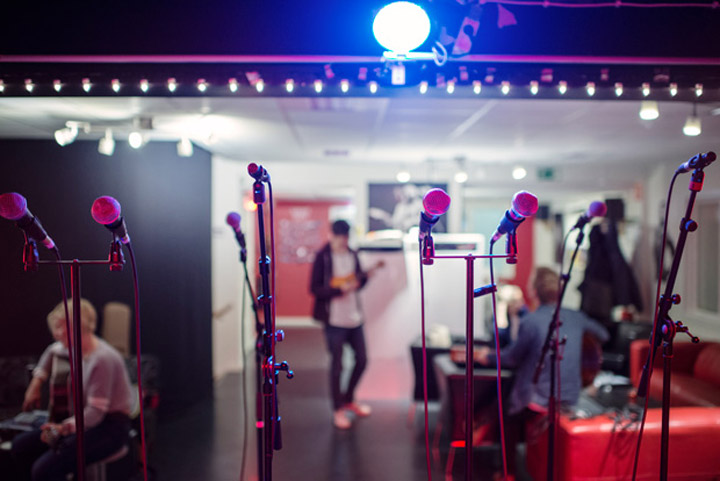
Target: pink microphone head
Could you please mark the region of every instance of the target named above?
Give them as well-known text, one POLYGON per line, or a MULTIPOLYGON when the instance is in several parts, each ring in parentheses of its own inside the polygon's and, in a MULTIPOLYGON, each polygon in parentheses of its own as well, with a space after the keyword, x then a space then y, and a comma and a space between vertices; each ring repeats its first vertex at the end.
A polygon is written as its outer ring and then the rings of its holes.
POLYGON ((255 163, 250 163, 247 168, 248 172, 251 176, 254 176, 258 171, 260 167, 255 163))
POLYGON ((588 211, 589 217, 604 217, 607 212, 607 207, 605 203, 601 201, 595 201, 590 204, 588 211))
POLYGON ((433 216, 437 216, 445 214, 449 209, 451 201, 450 197, 443 189, 437 188, 432 188, 423 196, 423 207, 426 213, 433 216))
POLYGON ((17 193, 7 193, 0 195, 0 216, 9 220, 15 221, 21 218, 27 212, 27 201, 23 196, 17 193))
POLYGON ((523 217, 528 217, 534 215, 538 209, 538 198, 533 194, 526 191, 519 191, 514 196, 512 200, 512 209, 523 217))
POLYGON ((240 227, 241 217, 237 212, 231 212, 227 215, 226 219, 226 223, 230 226, 235 230, 236 230, 240 227))
POLYGON ((119 202, 111 196, 103 196, 96 199, 93 203, 91 210, 91 215, 95 221, 103 225, 108 225, 118 220, 121 214, 121 207, 119 202))

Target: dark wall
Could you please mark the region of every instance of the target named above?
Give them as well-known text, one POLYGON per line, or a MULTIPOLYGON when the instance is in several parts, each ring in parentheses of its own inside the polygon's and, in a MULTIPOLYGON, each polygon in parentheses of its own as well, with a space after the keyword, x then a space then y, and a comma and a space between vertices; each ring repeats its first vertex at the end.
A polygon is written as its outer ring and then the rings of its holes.
MULTIPOLYGON (((3 140, 0 144, 0 192, 18 192, 27 198, 29 210, 38 217, 65 259, 107 259, 112 235, 91 218, 90 209, 94 200, 101 195, 111 195, 120 202, 137 260, 139 274, 143 353, 158 355, 161 365, 162 401, 166 408, 180 407, 212 394, 211 346, 211 259, 210 214, 211 162, 209 153, 197 148, 191 158, 178 157, 174 142, 150 142, 140 150, 133 150, 125 143, 118 142, 114 155, 107 157, 97 153, 97 142, 80 140, 64 148, 52 141, 3 140)), ((0 220, 0 356, 34 354, 39 355, 52 339, 47 329, 46 315, 62 297, 56 267, 44 265, 36 273, 24 273, 22 262, 23 235, 12 221, 0 220)), ((103 305, 110 300, 133 304, 131 267, 125 250, 127 264, 122 272, 110 272, 106 265, 81 267, 82 295, 92 301, 101 317, 103 305)), ((41 259, 51 259, 50 252, 39 246, 41 259)))

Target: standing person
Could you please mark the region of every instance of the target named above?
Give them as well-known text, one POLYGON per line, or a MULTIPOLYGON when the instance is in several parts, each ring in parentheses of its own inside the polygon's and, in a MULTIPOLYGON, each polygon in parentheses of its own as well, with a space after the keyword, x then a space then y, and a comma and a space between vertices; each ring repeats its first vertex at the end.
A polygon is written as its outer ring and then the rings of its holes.
MULTIPOLYGON (((61 301, 47 316, 48 327, 56 341, 45 350, 33 374, 32 380, 26 391, 23 409, 28 410, 38 407, 41 395, 41 385, 50 380, 50 401, 48 422, 39 429, 22 434, 13 439, 12 452, 20 478, 35 481, 66 481, 67 475, 76 472, 76 447, 75 420, 71 413, 69 373, 69 357, 64 305, 61 301)), ((81 299, 81 322, 84 422, 85 430, 84 445, 87 465, 94 463, 115 453, 128 443, 133 396, 128 374, 122 357, 113 347, 94 335, 97 316, 95 309, 89 301, 81 299)), ((72 301, 68 301, 68 309, 72 317, 72 301)))
POLYGON ((368 276, 361 268, 357 252, 349 248, 349 224, 343 220, 332 222, 329 242, 317 252, 312 270, 310 290, 315 297, 313 317, 324 324, 324 329, 328 350, 331 356, 330 377, 330 387, 332 398, 334 426, 340 429, 349 429, 353 424, 347 412, 353 412, 356 416, 365 417, 371 413, 371 407, 354 401, 354 391, 366 367, 367 357, 363 328, 363 316, 359 300, 358 291, 366 284, 368 276), (341 381, 343 347, 347 343, 354 352, 355 363, 346 389, 342 390, 341 381))
MULTIPOLYGON (((514 463, 516 444, 523 439, 525 424, 539 413, 546 413, 550 394, 550 371, 552 367, 548 353, 537 383, 533 383, 534 374, 548 331, 559 295, 559 275, 548 267, 538 267, 535 271, 532 283, 532 296, 538 300, 539 306, 535 311, 525 315, 520 322, 517 339, 501 351, 502 366, 515 367, 514 383, 511 391, 507 408, 508 417, 505 421, 508 449, 508 467, 510 471, 515 469, 514 463)), ((609 339, 609 334, 605 328, 579 311, 561 308, 559 315, 561 325, 559 334, 561 339, 567 338, 566 344, 562 347, 562 357, 559 368, 559 373, 561 392, 557 397, 561 404, 572 405, 577 403, 582 386, 582 357, 583 335, 588 334, 595 337, 601 344, 609 339)), ((495 365, 495 352, 486 347, 478 353, 478 362, 485 365, 495 365)))

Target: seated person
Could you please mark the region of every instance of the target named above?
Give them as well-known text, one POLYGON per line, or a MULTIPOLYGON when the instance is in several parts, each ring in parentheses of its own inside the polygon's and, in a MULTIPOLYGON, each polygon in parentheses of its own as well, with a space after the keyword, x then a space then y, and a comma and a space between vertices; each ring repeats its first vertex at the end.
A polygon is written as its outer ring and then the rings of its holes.
MULTIPOLYGON (((501 351, 501 361, 504 366, 515 368, 515 379, 507 404, 508 416, 505 420, 509 471, 513 469, 515 444, 522 439, 525 422, 532 418, 534 414, 546 412, 550 393, 550 376, 551 362, 549 351, 537 383, 533 383, 534 374, 547 334, 559 295, 559 275, 552 269, 545 267, 537 267, 532 282, 531 295, 537 298, 539 306, 535 311, 525 315, 520 322, 517 339, 501 351)), ((583 337, 586 333, 595 336, 601 343, 607 341, 609 335, 605 328, 579 311, 562 308, 558 316, 562 324, 560 328, 560 338, 567 338, 566 344, 561 347, 562 357, 559 368, 560 374, 556 387, 560 386, 561 390, 558 399, 562 404, 571 405, 578 401, 582 382, 581 378, 583 337)), ((495 352, 486 347, 476 354, 478 362, 487 365, 495 365, 495 352)))
MULTIPOLYGON (((19 435, 13 440, 12 451, 19 479, 31 479, 35 481, 65 481, 68 474, 76 472, 76 447, 75 420, 72 414, 69 373, 68 337, 64 305, 61 301, 47 316, 48 326, 56 342, 47 347, 39 361, 25 395, 23 410, 31 410, 39 405, 42 384, 50 379, 49 421, 39 429, 19 435)), ((84 443, 87 465, 92 464, 109 456, 121 449, 129 441, 130 421, 128 415, 132 410, 133 394, 125 364, 120 354, 103 340, 94 335, 97 313, 89 301, 81 299, 81 322, 84 423, 85 430, 84 443)), ((72 318, 72 301, 68 301, 68 309, 72 318)))

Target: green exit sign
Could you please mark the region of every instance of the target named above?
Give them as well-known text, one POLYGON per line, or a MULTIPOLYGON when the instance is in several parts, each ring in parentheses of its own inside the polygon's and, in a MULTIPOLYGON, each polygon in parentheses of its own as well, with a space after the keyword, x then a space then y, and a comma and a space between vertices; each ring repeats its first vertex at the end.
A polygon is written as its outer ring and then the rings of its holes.
POLYGON ((556 176, 556 172, 554 167, 542 167, 537 169, 537 178, 540 180, 554 180, 556 176))

